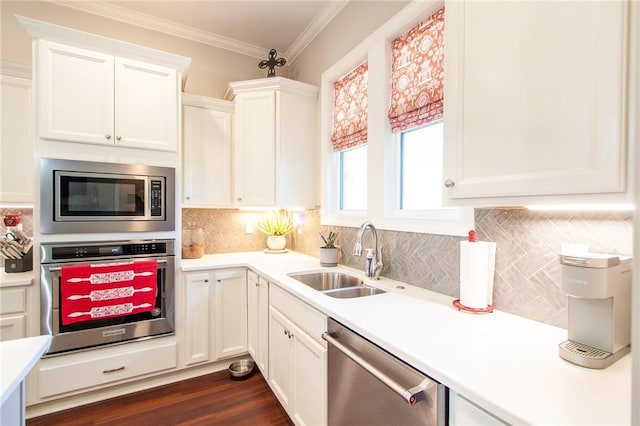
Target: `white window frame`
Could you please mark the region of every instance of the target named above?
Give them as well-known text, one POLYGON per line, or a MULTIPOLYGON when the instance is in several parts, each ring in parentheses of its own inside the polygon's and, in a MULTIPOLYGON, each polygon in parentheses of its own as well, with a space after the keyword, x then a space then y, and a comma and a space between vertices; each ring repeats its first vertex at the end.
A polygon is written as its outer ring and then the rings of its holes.
POLYGON ((474 226, 473 208, 446 208, 434 210, 410 211, 400 211, 397 201, 399 196, 398 135, 392 134, 388 116, 390 98, 391 42, 434 13, 444 5, 443 1, 416 1, 411 3, 388 21, 344 57, 322 74, 320 94, 321 189, 322 198, 321 225, 357 227, 366 220, 370 220, 380 229, 445 235, 466 236, 474 226), (368 94, 367 211, 341 211, 339 203, 340 178, 339 153, 334 153, 331 142, 334 92, 334 83, 359 64, 369 62, 368 81, 368 94))

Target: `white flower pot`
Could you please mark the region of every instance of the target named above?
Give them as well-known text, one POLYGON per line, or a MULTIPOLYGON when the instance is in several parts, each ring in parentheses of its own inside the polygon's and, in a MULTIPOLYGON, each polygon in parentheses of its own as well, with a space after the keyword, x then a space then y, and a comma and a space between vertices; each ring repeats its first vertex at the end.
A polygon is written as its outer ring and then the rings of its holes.
POLYGON ((267 245, 270 250, 282 250, 285 248, 286 244, 286 237, 284 236, 268 236, 267 241, 267 245))
POLYGON ((320 247, 320 262, 321 266, 337 266, 338 260, 338 248, 336 247, 329 248, 325 247, 320 247))

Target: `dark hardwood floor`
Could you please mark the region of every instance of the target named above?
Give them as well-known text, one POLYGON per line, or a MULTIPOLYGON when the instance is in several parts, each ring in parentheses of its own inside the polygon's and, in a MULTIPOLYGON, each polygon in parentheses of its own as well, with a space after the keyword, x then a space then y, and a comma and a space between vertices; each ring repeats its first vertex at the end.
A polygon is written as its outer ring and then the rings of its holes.
POLYGON ((216 373, 75 408, 31 419, 26 422, 26 426, 61 425, 115 425, 133 425, 138 426, 155 425, 293 425, 262 376, 256 368, 256 372, 248 379, 241 381, 230 380, 227 370, 216 373))

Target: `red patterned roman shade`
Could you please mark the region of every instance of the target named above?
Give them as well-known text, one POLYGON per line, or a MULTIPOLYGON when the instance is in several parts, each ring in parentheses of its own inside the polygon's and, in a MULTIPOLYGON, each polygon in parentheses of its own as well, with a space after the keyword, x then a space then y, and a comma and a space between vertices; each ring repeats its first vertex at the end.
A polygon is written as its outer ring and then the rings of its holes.
POLYGON ((392 71, 391 104, 389 115, 392 131, 398 132, 426 124, 441 119, 443 115, 444 45, 444 7, 412 29, 392 42, 392 71))
POLYGON ((332 137, 331 138, 334 151, 341 151, 352 148, 367 142, 368 100, 367 96, 368 64, 366 61, 334 84, 335 89, 333 123, 332 137))

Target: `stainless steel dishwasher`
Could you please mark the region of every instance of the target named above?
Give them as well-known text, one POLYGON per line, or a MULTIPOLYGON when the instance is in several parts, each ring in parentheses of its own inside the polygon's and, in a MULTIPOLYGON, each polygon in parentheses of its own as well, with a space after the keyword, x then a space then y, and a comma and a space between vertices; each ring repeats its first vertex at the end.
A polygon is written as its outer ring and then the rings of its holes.
POLYGON ((322 335, 328 343, 328 424, 332 426, 347 425, 386 425, 447 425, 447 387, 431 379, 330 317, 328 321, 328 331, 322 335))

